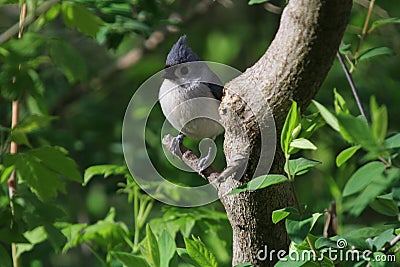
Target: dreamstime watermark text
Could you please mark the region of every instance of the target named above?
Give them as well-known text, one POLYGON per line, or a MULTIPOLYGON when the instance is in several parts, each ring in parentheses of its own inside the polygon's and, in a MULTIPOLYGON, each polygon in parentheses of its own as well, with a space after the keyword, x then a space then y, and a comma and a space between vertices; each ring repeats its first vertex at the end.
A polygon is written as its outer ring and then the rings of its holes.
POLYGON ((347 245, 347 241, 343 238, 341 238, 336 241, 337 248, 328 247, 318 251, 318 255, 314 250, 292 250, 288 252, 284 250, 275 250, 273 249, 269 250, 267 245, 262 249, 257 252, 257 259, 261 261, 272 261, 276 260, 283 261, 309 261, 320 262, 327 258, 333 261, 348 262, 357 262, 361 261, 376 262, 395 262, 396 260, 395 255, 387 255, 382 253, 378 254, 374 254, 372 250, 363 250, 363 251, 352 249, 346 249, 347 245))

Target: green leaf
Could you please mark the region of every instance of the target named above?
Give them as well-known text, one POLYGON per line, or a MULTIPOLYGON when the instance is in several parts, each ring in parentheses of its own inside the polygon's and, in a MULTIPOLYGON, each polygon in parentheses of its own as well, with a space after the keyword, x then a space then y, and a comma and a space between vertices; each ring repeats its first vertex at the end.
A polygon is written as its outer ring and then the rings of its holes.
POLYGON ((346 55, 350 53, 351 51, 351 44, 344 44, 346 45, 341 45, 339 48, 339 52, 344 55, 346 55))
POLYGON ((287 207, 285 208, 273 211, 272 216, 272 222, 275 224, 286 218, 288 216, 293 213, 294 214, 298 214, 298 212, 296 208, 292 207, 287 207))
POLYGON ((59 253, 61 249, 61 248, 65 243, 67 241, 66 237, 62 234, 60 230, 55 227, 54 225, 47 223, 44 224, 44 229, 46 233, 47 237, 47 239, 50 243, 56 252, 59 253))
POLYGON ((281 135, 281 145, 282 151, 286 154, 284 155, 288 155, 291 141, 293 140, 293 132, 295 129, 300 123, 301 117, 300 110, 297 105, 296 101, 292 101, 292 105, 289 111, 284 124, 281 135))
POLYGON ((97 166, 92 166, 86 169, 85 173, 84 174, 84 180, 83 185, 85 186, 94 176, 98 175, 102 175, 106 178, 110 176, 111 175, 124 175, 128 172, 125 166, 115 165, 95 165, 97 166))
POLYGON ((70 158, 66 156, 66 152, 60 148, 56 147, 44 146, 39 148, 28 151, 27 154, 31 155, 35 157, 45 166, 49 169, 73 181, 81 183, 82 179, 81 175, 77 168, 75 161, 70 158))
POLYGON ((159 249, 160 253, 160 267, 168 267, 170 261, 173 257, 175 253, 176 249, 175 241, 174 240, 170 234, 165 228, 164 230, 160 236, 158 242, 159 249))
POLYGON ((285 182, 289 181, 288 180, 285 176, 276 174, 272 174, 270 175, 265 175, 257 177, 253 179, 245 185, 242 186, 232 190, 229 194, 234 194, 246 191, 251 191, 264 188, 272 185, 281 183, 285 182))
POLYGON ((20 145, 25 145, 31 148, 32 146, 29 141, 27 135, 22 131, 18 129, 12 129, 10 137, 11 141, 12 141, 20 145))
POLYGON ((397 54, 391 49, 387 47, 374 47, 376 48, 372 48, 360 54, 357 58, 359 61, 367 59, 373 57, 383 55, 388 55, 392 56, 397 54))
POLYGON ((177 248, 177 252, 179 256, 180 257, 187 263, 191 265, 191 266, 200 267, 204 267, 196 261, 190 257, 186 249, 181 248, 177 248))
POLYGON ((234 266, 235 267, 252 267, 254 266, 250 263, 243 263, 239 264, 234 266))
POLYGON ((58 2, 57 4, 53 5, 44 15, 45 20, 48 22, 52 21, 53 20, 58 16, 60 12, 61 6, 58 2))
POLYGON ((45 41, 42 35, 37 33, 31 32, 26 32, 21 39, 12 39, 3 46, 10 51, 10 56, 12 56, 12 59, 20 61, 25 60, 36 57, 42 54, 44 50, 45 46, 45 41))
POLYGON ((321 237, 317 239, 315 243, 315 248, 319 250, 323 248, 329 247, 332 248, 338 248, 337 243, 338 242, 331 239, 325 237, 321 237))
POLYGON ((386 136, 388 124, 388 116, 386 107, 383 105, 379 107, 376 101, 375 97, 372 96, 370 99, 370 104, 371 114, 372 124, 371 126, 373 135, 377 141, 378 143, 382 143, 384 140, 386 136))
POLYGON ((322 117, 323 117, 327 124, 331 126, 334 130, 338 132, 340 131, 339 126, 339 124, 337 118, 326 108, 315 100, 311 100, 319 111, 322 117))
POLYGON ((372 180, 376 178, 381 176, 383 172, 387 167, 381 162, 374 161, 366 164, 357 170, 350 178, 345 187, 343 191, 343 196, 345 197, 354 194, 363 190, 366 186, 370 184, 372 180))
POLYGON ((48 126, 51 121, 57 118, 58 117, 53 116, 33 115, 32 115, 19 122, 13 130, 17 130, 22 132, 25 133, 30 133, 39 129, 41 129, 48 126))
POLYGON ((394 180, 400 179, 400 171, 397 169, 389 169, 385 171, 385 175, 381 174, 374 177, 374 178, 360 194, 351 202, 351 206, 349 209, 349 213, 354 216, 359 216, 364 209, 379 195, 381 194, 391 186, 394 180))
POLYGON ((204 267, 217 267, 218 265, 216 258, 208 249, 205 245, 200 239, 193 236, 193 239, 185 238, 184 239, 188 255, 196 262, 201 266, 204 267))
MULTIPOLYGON (((306 173, 312 168, 322 163, 317 161, 307 159, 305 158, 299 158, 297 159, 289 160, 290 173, 292 176, 301 175, 306 173)), ((287 174, 288 173, 288 169, 286 164, 285 163, 284 170, 287 174)))
POLYGON ((287 218, 286 221, 286 229, 289 236, 292 241, 297 244, 301 244, 305 239, 310 232, 313 227, 315 223, 322 214, 323 213, 316 213, 311 216, 312 217, 302 218, 287 218))
POLYGON ((361 250, 370 250, 371 248, 367 242, 365 241, 369 238, 377 236, 381 234, 381 233, 389 228, 389 226, 376 226, 372 227, 369 227, 357 228, 354 230, 349 231, 345 234, 340 237, 343 238, 347 241, 348 245, 347 247, 350 246, 354 246, 361 250))
POLYGON ((101 27, 105 23, 101 19, 90 12, 81 5, 77 3, 62 2, 61 7, 62 17, 64 22, 66 26, 73 29, 75 28, 79 31, 91 37, 95 38, 101 27))
POLYGON ((11 267, 13 266, 12 263, 10 256, 6 249, 0 244, 0 266, 5 267, 11 267))
POLYGON ((11 174, 14 169, 14 166, 10 166, 5 168, 1 165, 0 166, 0 174, 1 172, 0 179, 0 184, 1 184, 7 181, 11 174))
POLYGON ((393 229, 389 229, 383 232, 375 238, 374 237, 373 244, 377 250, 381 250, 386 244, 391 242, 395 236, 393 233, 394 231, 393 229))
POLYGON ((145 260, 145 259, 139 256, 124 252, 112 251, 111 250, 110 254, 112 257, 119 261, 123 264, 128 267, 138 267, 136 266, 144 267, 148 267, 149 265, 145 260))
POLYGON ((156 238, 153 233, 151 229, 149 224, 147 224, 146 227, 146 236, 140 245, 140 249, 144 257, 151 266, 156 267, 160 266, 160 254, 158 244, 156 238))
POLYGON ((336 114, 343 113, 350 114, 349 110, 346 103, 344 99, 338 92, 335 87, 334 89, 334 102, 335 110, 336 114))
POLYGON ((21 181, 25 181, 33 192, 43 201, 51 198, 55 198, 59 191, 65 192, 65 184, 60 179, 56 173, 43 165, 39 159, 32 155, 27 152, 27 153, 15 155, 15 167, 21 181))
POLYGON ((265 3, 271 1, 269 0, 250 0, 248 3, 248 5, 251 5, 265 3))
POLYGON ((398 133, 390 137, 385 140, 385 148, 387 149, 391 149, 400 148, 400 133, 398 133))
MULTIPOLYGON (((295 267, 306 266, 304 265, 310 262, 308 260, 299 258, 299 260, 292 260, 293 256, 287 255, 281 259, 273 266, 276 267, 295 267)), ((301 250, 299 253, 300 253, 301 256, 301 250)))
POLYGON ((23 254, 24 252, 31 251, 34 247, 34 246, 43 242, 47 239, 48 235, 45 230, 45 229, 42 225, 24 233, 25 238, 29 241, 25 244, 18 244, 17 247, 17 255, 19 256, 23 254))
POLYGON ((308 150, 316 150, 317 148, 312 142, 304 138, 297 138, 299 139, 295 139, 290 143, 290 147, 291 147, 308 150))
POLYGON ((374 30, 379 27, 392 24, 400 23, 400 18, 392 17, 394 18, 390 18, 380 19, 373 22, 369 31, 370 32, 374 30))
POLYGON ((53 40, 49 43, 50 47, 49 53, 53 63, 60 68, 63 73, 67 79, 69 83, 72 84, 85 79, 87 75, 87 70, 85 62, 81 56, 75 49, 65 42, 57 40, 53 40))
POLYGON ((336 158, 336 163, 337 167, 339 167, 341 166, 351 158, 361 147, 362 146, 357 145, 348 148, 340 152, 338 156, 336 158))
POLYGON ((399 209, 397 205, 393 199, 392 194, 385 194, 387 195, 378 196, 374 201, 370 203, 370 207, 376 211, 384 215, 389 216, 397 216, 399 213, 399 209))
POLYGON ((340 132, 343 137, 344 138, 351 143, 359 144, 364 148, 369 151, 374 152, 380 151, 380 148, 377 143, 369 127, 365 118, 361 116, 357 117, 342 113, 338 115, 338 117, 340 128, 340 132))

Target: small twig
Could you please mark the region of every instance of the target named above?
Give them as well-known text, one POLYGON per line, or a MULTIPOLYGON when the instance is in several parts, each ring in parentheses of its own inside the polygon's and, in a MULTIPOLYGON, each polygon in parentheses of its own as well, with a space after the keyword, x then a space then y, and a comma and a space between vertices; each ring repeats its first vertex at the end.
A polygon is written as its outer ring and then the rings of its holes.
MULTIPOLYGON (((386 254, 388 253, 390 249, 392 249, 400 240, 400 234, 399 234, 393 238, 390 242, 388 246, 382 248, 381 251, 385 253, 386 254)), ((367 267, 371 267, 371 264, 369 263, 368 262, 367 267)))
POLYGON ((400 234, 399 234, 391 240, 388 246, 383 248, 382 250, 383 252, 387 252, 397 244, 400 240, 400 234))
MULTIPOLYGON (((289 182, 291 186, 293 196, 294 196, 295 203, 296 205, 300 216, 303 216, 303 212, 301 207, 298 195, 294 185, 294 176, 293 178, 290 172, 289 159, 289 157, 286 157, 286 161, 287 171, 289 182)), ((309 245, 312 251, 317 255, 317 251, 308 234, 306 237, 307 242, 309 245)), ((322 266, 320 262, 318 266, 322 266)))
POLYGON ((344 71, 349 84, 351 88, 352 92, 357 104, 358 108, 360 112, 363 117, 367 118, 365 113, 361 102, 354 82, 352 76, 349 71, 343 59, 343 56, 339 53, 341 52, 337 52, 337 56, 342 67, 344 71))
MULTIPOLYGON (((15 211, 13 201, 17 187, 17 183, 16 172, 14 168, 8 180, 9 193, 10 203, 11 212, 14 217, 15 211)), ((25 23, 27 16, 27 5, 25 2, 21 7, 19 20, 18 27, 18 39, 22 39, 24 32, 25 23)), ((12 101, 12 115, 11 130, 17 126, 19 119, 19 99, 12 101)), ((19 267, 19 259, 17 251, 17 246, 15 242, 11 244, 12 253, 13 267, 19 267)), ((10 154, 16 154, 18 150, 18 145, 15 141, 11 141, 10 148, 10 154)), ((21 64, 19 64, 18 69, 21 70, 21 64)), ((14 83, 16 78, 14 77, 12 82, 14 83)), ((13 225, 9 226, 13 228, 13 225)))
MULTIPOLYGON (((211 184, 218 189, 218 183, 216 183, 220 174, 220 173, 215 170, 214 170, 212 166, 207 167, 201 174, 198 166, 199 162, 199 158, 194 152, 182 145, 181 144, 180 148, 182 155, 178 157, 185 163, 185 164, 198 173, 211 184)), ((172 135, 168 134, 169 135, 164 136, 162 140, 162 144, 163 144, 165 148, 172 152, 170 149, 171 145, 172 142, 174 137, 172 135)))
POLYGON ((361 36, 357 46, 357 48, 354 54, 354 58, 357 58, 358 53, 362 43, 364 40, 367 34, 367 30, 369 23, 372 11, 374 6, 375 0, 371 0, 369 6, 366 18, 364 24, 361 34, 361 36))
POLYGON ((22 29, 26 27, 35 21, 37 17, 49 10, 53 5, 60 1, 61 0, 48 0, 50 1, 46 1, 35 10, 34 15, 29 16, 24 19, 21 25, 20 22, 17 23, 12 26, 7 30, 0 35, 0 45, 1 45, 6 42, 10 39, 16 34, 20 32, 20 29, 22 29))

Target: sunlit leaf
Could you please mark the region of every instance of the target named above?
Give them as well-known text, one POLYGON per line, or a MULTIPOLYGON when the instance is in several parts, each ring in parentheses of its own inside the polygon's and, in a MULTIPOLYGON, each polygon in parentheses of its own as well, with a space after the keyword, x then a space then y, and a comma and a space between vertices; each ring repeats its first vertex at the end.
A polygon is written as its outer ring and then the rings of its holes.
POLYGON ((334 102, 335 110, 336 114, 338 114, 342 112, 348 114, 350 113, 346 103, 343 97, 339 93, 336 89, 335 87, 334 90, 334 102))
POLYGON ((376 101, 375 97, 372 96, 370 99, 371 118, 372 122, 371 129, 372 127, 372 132, 374 136, 378 143, 382 143, 386 136, 388 124, 388 116, 386 106, 383 105, 379 107, 376 101))
POLYGON ((83 185, 87 185, 87 184, 93 177, 97 175, 101 175, 105 177, 106 178, 110 176, 111 175, 122 175, 126 174, 127 170, 128 169, 124 166, 116 165, 95 165, 97 166, 92 166, 86 169, 85 173, 84 174, 84 180, 83 185))
POLYGON ((147 224, 146 227, 146 236, 140 245, 140 249, 144 257, 151 266, 160 266, 160 254, 158 244, 156 238, 153 233, 151 229, 149 224, 147 224))
POLYGON ((193 239, 185 238, 184 240, 186 247, 187 252, 190 257, 191 258, 201 266, 204 267, 217 267, 218 265, 216 258, 211 252, 199 238, 193 237, 193 239))
POLYGON ((296 127, 300 124, 301 117, 300 110, 297 105, 296 101, 292 101, 292 105, 288 113, 282 130, 281 137, 281 147, 283 151, 286 155, 288 155, 291 141, 293 140, 293 132, 296 127))
POLYGON ((70 28, 75 28, 79 31, 87 35, 92 37, 96 37, 96 36, 99 31, 100 27, 104 22, 98 17, 89 11, 81 5, 77 3, 66 2, 62 2, 61 7, 61 11, 63 20, 66 26, 70 28))
POLYGON ((170 261, 173 257, 175 253, 176 249, 175 241, 170 234, 165 228, 158 240, 158 244, 160 253, 160 267, 168 267, 170 261))
POLYGON ((272 222, 275 224, 279 222, 287 217, 291 214, 298 214, 298 212, 296 208, 292 207, 287 207, 285 208, 273 211, 272 216, 272 222))
POLYGON ((398 133, 390 137, 385 140, 385 148, 389 149, 400 148, 400 133, 398 133))
POLYGON ((269 175, 265 175, 257 177, 253 179, 245 185, 242 186, 232 190, 229 194, 234 194, 246 191, 253 191, 259 189, 260 189, 273 185, 285 182, 289 181, 288 180, 285 176, 276 174, 271 174, 269 175))
POLYGON ((248 5, 260 4, 263 3, 268 2, 271 0, 250 0, 248 3, 248 5))
POLYGON ((299 139, 295 139, 290 143, 290 147, 302 149, 307 150, 316 150, 317 148, 312 142, 304 138, 297 138, 299 139))
POLYGON ((380 19, 373 22, 369 31, 372 31, 379 27, 392 24, 396 24, 400 23, 400 18, 392 17, 394 18, 390 18, 380 19))
POLYGON ((341 45, 339 48, 339 52, 344 55, 346 55, 350 53, 351 51, 351 44, 344 44, 346 45, 341 45))
MULTIPOLYGON (((301 175, 306 173, 312 168, 320 164, 321 164, 321 162, 308 159, 304 158, 299 158, 297 159, 289 160, 289 167, 290 175, 301 175)), ((284 169, 286 173, 288 173, 288 169, 286 164, 285 163, 284 169)))
POLYGON ((319 111, 321 115, 329 126, 331 126, 335 131, 339 132, 339 124, 337 118, 326 108, 315 100, 312 100, 312 101, 319 111))
POLYGON ((348 148, 340 152, 338 156, 336 158, 336 165, 339 167, 349 160, 361 147, 362 146, 357 145, 348 148))
POLYGON ((372 48, 360 54, 357 59, 360 61, 363 60, 368 59, 372 57, 384 55, 388 55, 392 56, 397 54, 390 48, 386 47, 374 47, 376 48, 372 48))

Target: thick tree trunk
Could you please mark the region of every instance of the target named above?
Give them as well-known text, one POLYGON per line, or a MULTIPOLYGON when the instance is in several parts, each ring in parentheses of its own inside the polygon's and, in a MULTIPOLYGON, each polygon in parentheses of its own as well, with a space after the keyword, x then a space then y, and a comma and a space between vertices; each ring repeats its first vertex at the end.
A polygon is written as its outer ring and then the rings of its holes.
MULTIPOLYGON (((267 110, 267 102, 274 117, 277 131, 277 144, 279 143, 281 129, 292 99, 297 101, 302 109, 306 107, 319 89, 331 66, 338 48, 349 18, 352 0, 291 0, 283 12, 279 30, 268 50, 257 63, 225 86, 225 94, 220 107, 221 118, 226 128, 225 135, 224 152, 228 163, 236 154, 246 153, 249 157, 246 173, 240 181, 228 178, 219 188, 221 197, 233 229, 233 265, 250 261, 255 266, 270 266, 274 265, 268 258, 264 261, 257 259, 257 252, 267 246, 269 251, 282 249, 287 250, 289 242, 283 223, 273 224, 271 220, 272 211, 290 205, 292 201, 290 188, 285 184, 251 192, 245 192, 233 195, 226 195, 230 190, 247 182, 251 177, 259 160, 261 146, 260 125, 255 122, 257 117, 261 117, 267 110), (240 118, 242 125, 232 122, 234 117, 240 118), (260 91, 266 96, 264 99, 256 96, 260 91)), ((284 158, 278 145, 271 173, 283 173, 284 158)), ((272 261, 277 260, 276 254, 272 261)))

